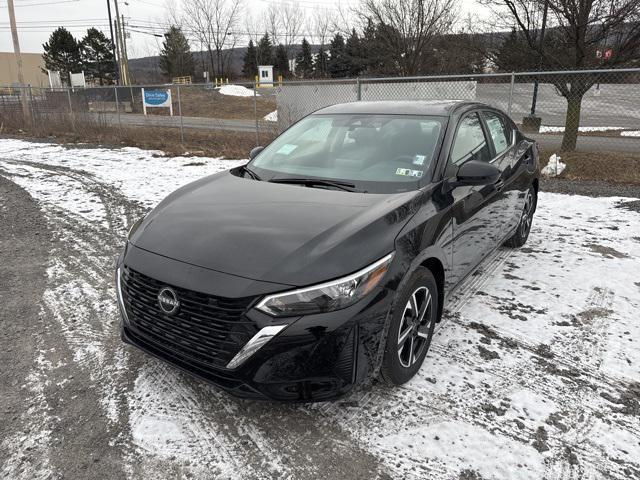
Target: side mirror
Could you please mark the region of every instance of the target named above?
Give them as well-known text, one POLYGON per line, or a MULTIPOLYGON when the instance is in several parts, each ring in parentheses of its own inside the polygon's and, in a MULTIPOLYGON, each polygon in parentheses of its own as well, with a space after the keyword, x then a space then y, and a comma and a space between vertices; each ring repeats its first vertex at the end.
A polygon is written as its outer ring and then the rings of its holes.
POLYGON ((500 169, 491 163, 475 160, 464 163, 458 170, 456 182, 457 185, 487 185, 495 183, 500 179, 501 173, 500 169))
POLYGON ((266 147, 261 146, 257 146, 250 151, 249 155, 249 159, 252 160, 266 147))

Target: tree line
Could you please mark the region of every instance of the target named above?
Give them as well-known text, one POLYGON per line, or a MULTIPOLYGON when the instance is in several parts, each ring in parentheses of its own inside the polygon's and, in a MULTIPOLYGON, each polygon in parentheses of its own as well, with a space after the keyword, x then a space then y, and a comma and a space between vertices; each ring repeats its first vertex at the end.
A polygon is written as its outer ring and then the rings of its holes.
POLYGON ((58 27, 50 36, 48 41, 43 46, 44 52, 43 57, 46 70, 56 71, 60 72, 61 80, 65 85, 69 83, 69 74, 84 72, 86 80, 102 85, 114 83, 116 78, 114 64, 113 45, 103 32, 95 28, 89 28, 83 39, 77 40, 65 27, 58 27))

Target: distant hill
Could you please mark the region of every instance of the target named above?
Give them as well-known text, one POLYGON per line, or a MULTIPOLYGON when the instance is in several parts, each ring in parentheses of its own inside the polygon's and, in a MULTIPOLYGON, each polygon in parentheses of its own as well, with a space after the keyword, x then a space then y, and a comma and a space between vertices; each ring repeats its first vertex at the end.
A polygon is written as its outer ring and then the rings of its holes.
MULTIPOLYGON (((146 84, 159 83, 165 83, 167 80, 162 74, 159 67, 159 56, 152 56, 139 58, 129 60, 130 71, 132 80, 136 83, 146 84)), ((236 48, 224 50, 225 54, 231 51, 229 77, 237 78, 242 76, 243 58, 247 47, 236 47, 236 48)), ((203 61, 205 68, 209 68, 210 64, 209 56, 208 52, 193 52, 193 56, 196 64, 196 74, 193 82, 203 82, 203 61)), ((293 56, 297 55, 302 46, 298 45, 292 45, 292 50, 293 56)), ((312 52, 316 52, 319 48, 319 45, 312 45, 312 52)), ((246 79, 251 82, 254 79, 246 79)))

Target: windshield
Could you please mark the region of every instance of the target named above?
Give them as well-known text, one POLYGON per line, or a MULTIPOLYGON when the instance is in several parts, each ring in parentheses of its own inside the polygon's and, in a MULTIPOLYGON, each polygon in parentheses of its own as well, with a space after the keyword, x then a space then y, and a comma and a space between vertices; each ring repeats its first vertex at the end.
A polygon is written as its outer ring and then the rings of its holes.
POLYGON ((354 115, 349 114, 327 115, 318 114, 306 117, 286 131, 261 152, 249 165, 265 181, 304 178, 329 180, 352 183, 358 190, 379 193, 406 191, 416 189, 421 181, 430 177, 446 121, 446 117, 401 115, 354 115))

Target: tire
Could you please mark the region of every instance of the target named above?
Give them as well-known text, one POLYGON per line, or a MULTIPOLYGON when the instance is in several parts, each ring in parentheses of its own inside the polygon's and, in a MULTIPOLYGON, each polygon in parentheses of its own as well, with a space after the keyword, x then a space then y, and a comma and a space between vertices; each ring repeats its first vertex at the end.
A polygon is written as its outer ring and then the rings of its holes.
POLYGON ((505 242, 505 245, 512 248, 518 248, 523 246, 527 241, 530 231, 533 218, 537 205, 537 194, 532 184, 527 192, 525 199, 525 202, 518 226, 514 235, 505 242))
POLYGON ((413 377, 419 370, 430 347, 435 326, 438 320, 439 300, 437 282, 429 269, 421 267, 414 271, 405 287, 399 292, 392 316, 385 349, 381 371, 382 378, 387 383, 393 385, 400 385, 405 383, 413 377), (422 320, 418 325, 418 320, 414 314, 415 310, 420 312, 424 309, 422 320))

